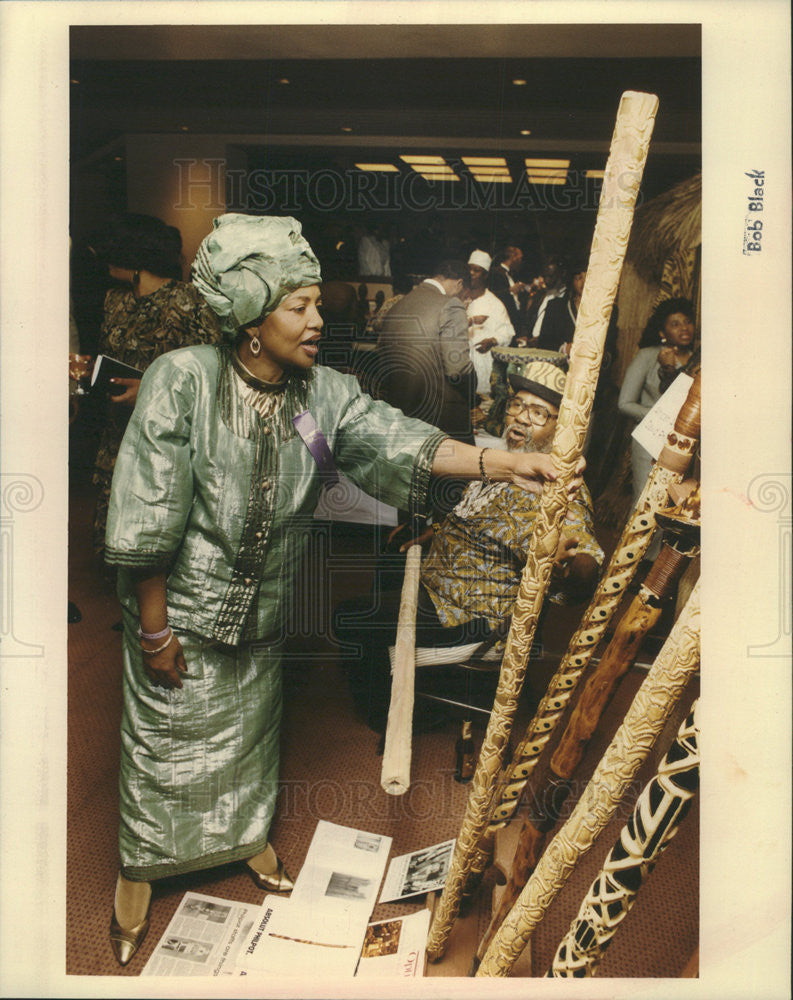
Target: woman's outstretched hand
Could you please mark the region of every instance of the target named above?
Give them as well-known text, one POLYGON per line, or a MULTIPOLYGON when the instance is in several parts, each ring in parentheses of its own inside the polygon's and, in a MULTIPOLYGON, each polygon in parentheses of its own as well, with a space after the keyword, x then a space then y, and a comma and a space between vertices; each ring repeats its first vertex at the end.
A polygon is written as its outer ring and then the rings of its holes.
MULTIPOLYGON (((514 484, 529 492, 540 493, 545 481, 553 481, 557 479, 558 473, 550 455, 536 452, 514 453, 515 461, 515 466, 512 473, 511 479, 514 484)), ((577 464, 574 477, 570 482, 568 489, 568 500, 574 500, 583 482, 583 473, 586 464, 583 456, 577 464)))
POLYGON ((175 688, 182 688, 181 674, 186 674, 188 670, 183 651, 178 638, 174 635, 172 641, 159 653, 152 655, 145 653, 147 645, 151 648, 157 648, 163 642, 146 643, 146 640, 142 640, 144 670, 154 686, 170 689, 175 688))

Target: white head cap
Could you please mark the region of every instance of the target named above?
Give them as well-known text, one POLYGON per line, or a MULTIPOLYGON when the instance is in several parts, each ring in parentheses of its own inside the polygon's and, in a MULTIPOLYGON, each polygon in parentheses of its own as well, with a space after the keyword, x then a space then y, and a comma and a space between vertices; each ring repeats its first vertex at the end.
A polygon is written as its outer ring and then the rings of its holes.
POLYGON ((492 263, 492 258, 485 252, 477 249, 472 252, 468 260, 468 263, 479 267, 488 272, 492 263))

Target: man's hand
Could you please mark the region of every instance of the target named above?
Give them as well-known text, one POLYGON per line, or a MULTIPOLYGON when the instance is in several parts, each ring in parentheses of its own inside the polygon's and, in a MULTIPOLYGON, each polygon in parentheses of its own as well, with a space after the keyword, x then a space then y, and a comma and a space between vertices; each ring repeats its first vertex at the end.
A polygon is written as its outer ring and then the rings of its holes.
POLYGON ((162 645, 161 641, 149 642, 145 640, 141 640, 144 670, 154 686, 162 687, 167 689, 182 688, 181 674, 186 674, 188 670, 182 648, 178 639, 175 635, 167 647, 155 655, 150 655, 145 652, 146 648, 157 648, 162 645))
POLYGON ((113 403, 118 404, 124 404, 134 408, 141 382, 141 379, 131 378, 118 378, 109 379, 112 384, 126 387, 124 392, 118 395, 111 395, 110 398, 113 403))
POLYGON ((554 562, 553 570, 555 576, 563 578, 568 577, 570 570, 570 564, 577 554, 577 550, 580 539, 576 536, 562 535, 557 550, 554 562))
POLYGON ((487 338, 478 344, 477 343, 476 348, 477 352, 481 353, 485 353, 491 349, 497 342, 496 338, 487 338))

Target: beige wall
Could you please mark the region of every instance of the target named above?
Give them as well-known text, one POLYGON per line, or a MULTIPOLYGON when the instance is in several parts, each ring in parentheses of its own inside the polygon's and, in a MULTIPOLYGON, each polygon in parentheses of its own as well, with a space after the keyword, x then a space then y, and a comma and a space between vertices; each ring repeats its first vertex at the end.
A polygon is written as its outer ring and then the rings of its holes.
POLYGON ((202 136, 171 134, 128 134, 126 138, 126 161, 128 210, 157 216, 181 231, 186 273, 194 258, 198 245, 211 229, 213 219, 225 210, 225 167, 228 136, 202 136))

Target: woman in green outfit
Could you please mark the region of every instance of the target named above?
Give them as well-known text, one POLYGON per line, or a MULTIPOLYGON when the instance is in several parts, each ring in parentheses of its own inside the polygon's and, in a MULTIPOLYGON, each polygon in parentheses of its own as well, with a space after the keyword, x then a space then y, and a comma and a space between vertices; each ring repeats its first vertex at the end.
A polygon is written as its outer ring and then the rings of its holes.
POLYGON ((168 352, 148 368, 116 463, 108 521, 106 560, 119 568, 119 594, 124 611, 124 707, 122 720, 120 869, 110 934, 116 956, 123 965, 135 954, 147 930, 152 880, 238 860, 246 862, 258 886, 285 892, 292 884, 267 840, 277 792, 281 687, 280 660, 283 605, 300 558, 298 521, 311 515, 327 472, 335 466, 364 490, 399 508, 422 506, 431 475, 510 480, 535 491, 555 473, 548 455, 487 452, 447 439, 443 433, 363 394, 354 378, 314 364, 321 330, 319 264, 294 219, 227 214, 216 220, 193 265, 193 283, 219 319, 226 342, 168 352))

